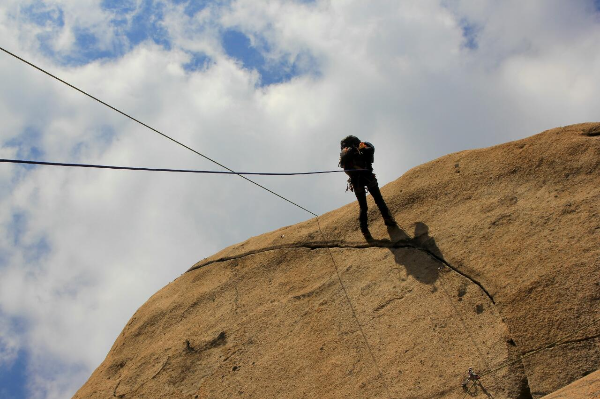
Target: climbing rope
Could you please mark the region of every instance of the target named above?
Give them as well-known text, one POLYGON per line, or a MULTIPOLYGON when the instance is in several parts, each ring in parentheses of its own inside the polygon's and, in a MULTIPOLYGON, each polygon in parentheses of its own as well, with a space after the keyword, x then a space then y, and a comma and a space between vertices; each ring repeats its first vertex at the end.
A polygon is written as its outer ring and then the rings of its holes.
POLYGON ((62 163, 35 161, 8 159, 0 159, 0 163, 8 163, 32 165, 53 166, 71 167, 92 168, 137 171, 166 172, 183 173, 210 174, 250 175, 271 176, 290 176, 303 175, 324 174, 346 172, 343 170, 318 171, 310 172, 291 172, 287 173, 259 172, 244 172, 222 171, 199 170, 177 169, 152 168, 132 167, 102 165, 86 164, 62 163))
MULTIPOLYGON (((321 229, 319 221, 319 216, 315 213, 303 207, 275 192, 246 177, 241 173, 233 170, 201 153, 148 125, 120 110, 80 89, 26 60, 1 47, 0 50, 64 84, 122 115, 130 119, 196 154, 225 169, 231 174, 235 174, 278 197, 315 216, 319 230, 322 236, 324 241, 326 241, 326 237, 321 229)), ((378 363, 374 355, 367 338, 358 319, 351 300, 343 283, 336 263, 329 248, 330 256, 338 277, 339 282, 352 311, 353 316, 363 337, 364 341, 373 361, 387 393, 388 399, 392 398, 389 388, 384 378, 378 363)), ((60 165, 53 163, 34 163, 58 166, 75 166, 74 164, 68 165, 66 164, 60 165)), ((126 168, 129 170, 150 170, 147 168, 126 168)), ((29 163, 33 164, 34 161, 22 161, 14 163, 29 163)), ((103 167, 100 165, 88 166, 76 165, 82 167, 103 167)), ((109 169, 127 169, 124 167, 112 167, 109 169)), ((319 173, 331 173, 334 171, 316 172, 319 173)), ((175 171, 173 170, 159 170, 162 171, 175 171)), ((303 173, 306 174, 312 174, 313 172, 303 173)))
MULTIPOLYGON (((320 226, 318 215, 243 175, 284 175, 288 176, 295 175, 305 175, 344 172, 340 170, 332 171, 304 172, 296 173, 271 173, 249 172, 237 172, 175 139, 146 124, 124 112, 97 98, 26 60, 1 47, 0 50, 77 91, 154 132, 196 154, 228 171, 211 171, 141 168, 110 166, 104 165, 72 164, 45 162, 17 160, 1 159, 0 162, 36 165, 95 168, 108 169, 163 172, 195 173, 234 174, 303 210, 316 217, 319 231, 326 242, 326 238, 320 226)), ((377 370, 389 398, 392 397, 388 386, 359 320, 351 300, 341 278, 338 268, 330 248, 327 248, 336 272, 338 280, 351 309, 354 318, 364 339, 365 345, 377 370)), ((504 362, 492 370, 477 374, 470 369, 469 375, 472 381, 479 381, 481 377, 494 373, 513 364, 520 362, 525 358, 546 349, 551 348, 577 333, 599 321, 595 321, 583 327, 555 342, 521 356, 517 360, 504 362), (472 375, 477 376, 476 380, 472 375)), ((475 384, 467 391, 468 395, 475 384)))
MULTIPOLYGON (((363 338, 365 346, 366 347, 375 366, 378 374, 386 391, 388 398, 391 399, 392 397, 390 390, 381 370, 379 363, 376 358, 365 333, 359 320, 352 302, 345 286, 341 278, 340 272, 330 247, 327 245, 327 249, 336 273, 337 278, 351 310, 352 315, 356 323, 363 338)), ((325 241, 327 241, 326 237, 320 226, 319 218, 316 217, 318 229, 325 241)))
POLYGON ((223 168, 237 175, 251 183, 286 201, 316 217, 317 214, 305 208, 260 184, 236 172, 222 164, 186 145, 135 118, 124 112, 99 99, 50 73, 43 69, 24 59, 1 47, 0 50, 45 74, 81 93, 105 106, 145 127, 175 143, 198 155, 223 168))

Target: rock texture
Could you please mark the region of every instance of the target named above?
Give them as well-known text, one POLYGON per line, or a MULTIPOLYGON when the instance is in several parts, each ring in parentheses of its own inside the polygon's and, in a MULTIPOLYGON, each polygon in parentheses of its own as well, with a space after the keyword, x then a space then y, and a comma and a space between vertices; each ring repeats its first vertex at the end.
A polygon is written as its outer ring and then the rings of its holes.
POLYGON ((201 261, 149 299, 130 320, 105 359, 74 398, 462 398, 469 397, 525 399, 545 396, 600 368, 600 124, 587 123, 549 130, 532 137, 490 148, 451 154, 411 170, 381 190, 401 227, 386 229, 372 201, 369 219, 375 242, 366 243, 359 232, 355 202, 315 219, 252 238, 201 261), (461 387, 471 366, 482 378, 461 387))
POLYGON ((597 371, 587 376, 543 398, 544 399, 570 399, 577 398, 600 399, 600 371, 597 371))

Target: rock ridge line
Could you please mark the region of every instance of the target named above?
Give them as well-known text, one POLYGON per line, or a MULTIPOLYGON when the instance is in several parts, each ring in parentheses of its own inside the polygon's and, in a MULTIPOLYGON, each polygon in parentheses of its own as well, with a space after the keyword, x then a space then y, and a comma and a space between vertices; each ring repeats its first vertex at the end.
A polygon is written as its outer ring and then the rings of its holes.
POLYGON ((272 251, 287 249, 308 249, 312 250, 319 249, 331 249, 335 248, 346 249, 390 248, 396 249, 403 248, 411 248, 425 253, 455 272, 466 278, 479 287, 491 301, 495 306, 495 301, 493 297, 485 287, 480 282, 473 278, 423 246, 413 244, 411 240, 401 240, 393 242, 389 240, 374 240, 369 243, 345 243, 337 241, 318 241, 299 243, 284 244, 266 247, 244 252, 236 255, 219 258, 195 265, 188 269, 185 273, 200 269, 216 263, 220 263, 232 260, 237 260, 249 256, 272 251))

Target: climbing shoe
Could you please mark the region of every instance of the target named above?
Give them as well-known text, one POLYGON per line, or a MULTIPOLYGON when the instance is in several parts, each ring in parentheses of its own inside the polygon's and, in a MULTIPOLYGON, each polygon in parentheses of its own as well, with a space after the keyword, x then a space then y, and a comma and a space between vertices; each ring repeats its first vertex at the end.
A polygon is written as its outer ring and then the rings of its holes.
POLYGON ((374 239, 369 230, 367 229, 369 228, 361 228, 361 232, 366 240, 369 241, 373 241, 374 239))

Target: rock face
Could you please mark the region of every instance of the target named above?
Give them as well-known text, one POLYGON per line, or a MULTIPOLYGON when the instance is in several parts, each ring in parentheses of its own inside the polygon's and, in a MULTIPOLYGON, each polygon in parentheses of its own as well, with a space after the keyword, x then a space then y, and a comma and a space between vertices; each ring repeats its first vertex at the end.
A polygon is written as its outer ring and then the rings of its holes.
POLYGON ((490 148, 451 154, 411 170, 381 190, 401 227, 386 229, 370 198, 369 221, 376 242, 366 243, 358 231, 358 208, 355 202, 315 219, 252 238, 202 261, 150 298, 130 320, 105 359, 74 398, 463 398, 467 397, 540 398, 600 369, 600 124, 587 123, 549 130, 532 137, 490 148), (471 366, 481 379, 461 387, 471 366))
POLYGON ((599 370, 565 387, 560 389, 549 395, 544 397, 543 399, 566 399, 579 398, 600 399, 600 370, 599 370))

